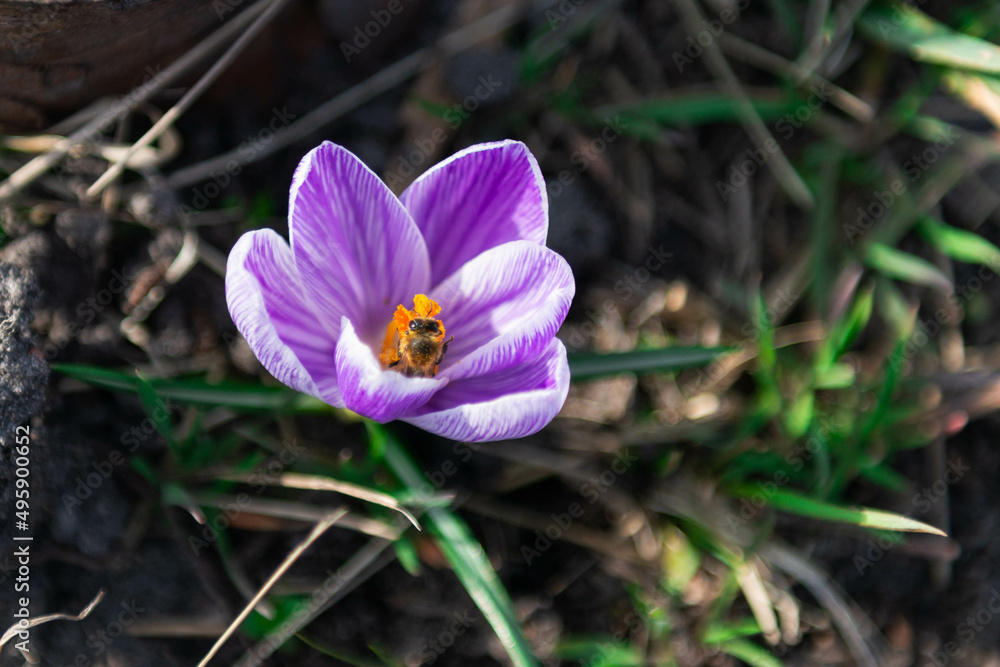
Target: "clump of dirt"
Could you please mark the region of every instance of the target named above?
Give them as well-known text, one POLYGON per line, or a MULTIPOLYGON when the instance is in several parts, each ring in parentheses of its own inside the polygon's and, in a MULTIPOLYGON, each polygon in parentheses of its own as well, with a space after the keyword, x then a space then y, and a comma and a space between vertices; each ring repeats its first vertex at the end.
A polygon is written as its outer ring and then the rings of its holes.
POLYGON ((12 441, 16 427, 23 424, 32 416, 38 413, 43 405, 48 377, 48 367, 39 351, 33 344, 31 330, 32 308, 39 296, 38 285, 29 272, 11 265, 0 264, 0 443, 7 447, 12 441))
MULTIPOLYGON (((9 553, 14 543, 11 539, 14 527, 13 514, 15 510, 15 448, 11 446, 16 442, 21 445, 27 435, 34 471, 41 470, 45 463, 44 452, 35 453, 35 446, 39 441, 39 431, 30 429, 29 420, 43 408, 49 372, 48 366, 39 350, 33 345, 31 328, 32 308, 39 296, 38 286, 30 272, 11 265, 0 263, 0 446, 0 545, 0 555, 9 553)), ((5 560, 0 578, 5 578, 7 565, 5 560)))

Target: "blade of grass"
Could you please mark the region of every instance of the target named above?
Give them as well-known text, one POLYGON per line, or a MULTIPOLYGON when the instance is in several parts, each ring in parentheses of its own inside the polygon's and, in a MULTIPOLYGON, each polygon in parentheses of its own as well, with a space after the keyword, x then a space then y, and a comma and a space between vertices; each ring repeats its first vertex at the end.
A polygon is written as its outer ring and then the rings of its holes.
POLYGON ((774 654, 746 639, 732 639, 716 646, 722 652, 730 655, 754 667, 783 667, 783 664, 774 654))
POLYGON ((814 419, 816 405, 815 394, 811 387, 804 387, 786 406, 782 416, 785 429, 791 438, 797 439, 803 436, 814 419))
MULTIPOLYGON (((485 555, 483 548, 472 534, 467 524, 449 509, 441 507, 428 507, 425 515, 428 532, 435 537, 435 541, 461 582, 493 628, 515 667, 534 667, 538 665, 516 619, 511 600, 485 555)), ((413 491, 430 484, 399 442, 379 424, 366 419, 365 423, 371 440, 380 440, 387 463, 403 484, 413 491)))
POLYGON ((415 545, 412 540, 405 536, 394 541, 393 545, 397 559, 402 567, 411 575, 415 577, 420 576, 422 569, 421 561, 415 545))
POLYGON ((995 270, 1000 270, 1000 250, 996 246, 977 234, 956 228, 927 216, 923 216, 917 226, 918 231, 926 238, 928 242, 941 252, 951 258, 963 262, 983 265, 995 270))
POLYGON ((878 402, 875 408, 861 424, 858 441, 862 444, 867 444, 873 430, 885 420, 891 402, 892 396, 896 389, 901 371, 906 355, 906 344, 909 337, 909 332, 900 337, 890 354, 886 359, 882 385, 879 391, 878 402))
POLYGON ((811 253, 809 289, 812 305, 819 312, 827 311, 835 274, 838 269, 836 259, 837 239, 836 234, 840 231, 837 219, 837 203, 840 197, 840 181, 843 165, 843 148, 836 142, 825 141, 815 143, 806 150, 809 162, 818 164, 818 170, 806 176, 808 183, 816 193, 817 205, 811 213, 811 253))
MULTIPOLYGON (((922 522, 895 513, 863 507, 857 508, 844 507, 813 499, 791 491, 783 490, 767 491, 765 502, 780 511, 820 520, 852 524, 860 527, 912 532, 923 532, 943 536, 947 536, 941 530, 922 522)), ((735 484, 728 487, 729 492, 737 496, 748 498, 763 495, 759 486, 747 484, 735 484)))
POLYGON ((137 371, 136 375, 137 389, 142 407, 158 432, 163 436, 179 459, 178 442, 170 418, 169 406, 159 397, 155 389, 141 373, 137 371))
POLYGON ((756 621, 752 618, 748 617, 727 622, 720 624, 714 624, 707 628, 702 638, 703 642, 709 644, 719 644, 733 639, 756 635, 760 633, 760 629, 756 621))
POLYGON ((851 364, 845 363, 833 363, 821 369, 817 368, 812 385, 813 389, 844 389, 853 385, 856 378, 856 373, 854 368, 851 364))
POLYGON ((935 266, 926 260, 911 254, 896 249, 881 243, 873 242, 867 246, 865 254, 865 263, 872 268, 886 276, 902 281, 934 288, 946 294, 952 293, 953 286, 950 280, 935 266))
MULTIPOLYGON (((327 412, 335 409, 314 398, 288 389, 231 383, 211 384, 203 380, 173 380, 151 379, 147 381, 161 399, 184 403, 227 407, 244 410, 272 410, 280 412, 302 413, 327 412)), ((102 368, 71 364, 52 364, 51 368, 60 373, 94 386, 118 391, 139 392, 139 384, 136 378, 126 373, 102 368)))
POLYGON ((569 355, 569 362, 572 379, 577 380, 626 372, 671 372, 706 366, 722 354, 733 350, 729 347, 718 347, 708 348, 696 347, 676 347, 603 354, 597 353, 578 353, 569 355))
POLYGON ((891 280, 879 277, 876 282, 876 310, 879 314, 881 319, 888 323, 891 328, 891 332, 896 339, 906 338, 912 330, 914 322, 914 317, 911 306, 898 288, 891 280))
POLYGON ((858 292, 850 309, 834 326, 830 333, 827 343, 817 361, 817 367, 825 368, 833 364, 845 354, 861 332, 867 325, 872 315, 874 303, 874 286, 869 286, 858 292))
POLYGON ((661 583, 672 595, 681 596, 699 570, 701 563, 701 552, 694 547, 686 535, 677 526, 669 526, 663 540, 663 549, 661 573, 661 583))
POLYGON ((555 649, 556 655, 566 661, 575 661, 595 667, 639 667, 645 664, 643 657, 637 649, 626 644, 622 645, 620 641, 610 637, 600 636, 583 638, 569 638, 560 642, 555 649))
POLYGON ((894 6, 877 5, 868 8, 858 20, 857 25, 863 33, 874 39, 883 41, 895 50, 904 52, 917 61, 961 69, 1000 74, 1000 47, 984 40, 957 32, 913 7, 899 4, 894 6))
POLYGON ((943 74, 942 81, 947 90, 960 99, 969 107, 979 112, 991 121, 995 127, 1000 127, 1000 81, 995 76, 974 74, 966 72, 953 70, 943 74))
POLYGON ((758 323, 757 360, 757 367, 752 373, 758 384, 758 406, 761 413, 767 415, 777 414, 781 410, 782 398, 777 376, 777 353, 775 345, 775 331, 773 322, 763 294, 758 291, 752 298, 751 306, 755 317, 754 322, 758 323))

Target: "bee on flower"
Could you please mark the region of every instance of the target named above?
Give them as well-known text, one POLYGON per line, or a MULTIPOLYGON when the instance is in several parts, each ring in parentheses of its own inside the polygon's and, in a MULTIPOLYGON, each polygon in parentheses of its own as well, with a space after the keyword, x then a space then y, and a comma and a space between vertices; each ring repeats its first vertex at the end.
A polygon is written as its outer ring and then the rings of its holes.
POLYGON ((567 313, 576 287, 566 260, 546 247, 548 208, 544 182, 535 159, 521 142, 506 141, 472 146, 428 170, 398 197, 352 153, 328 141, 307 154, 296 170, 290 191, 288 243, 270 228, 250 232, 241 237, 229 255, 226 280, 227 303, 234 322, 263 366, 282 383, 338 407, 344 407, 382 423, 399 419, 455 440, 486 441, 520 437, 536 432, 552 420, 565 401, 570 380, 565 348, 555 336, 567 313))
POLYGON ((386 337, 380 357, 384 366, 411 376, 434 377, 453 337, 445 340, 445 329, 440 320, 434 319, 434 315, 440 312, 440 306, 425 295, 419 294, 414 297, 414 310, 409 310, 399 304, 393 318, 387 329, 386 337))

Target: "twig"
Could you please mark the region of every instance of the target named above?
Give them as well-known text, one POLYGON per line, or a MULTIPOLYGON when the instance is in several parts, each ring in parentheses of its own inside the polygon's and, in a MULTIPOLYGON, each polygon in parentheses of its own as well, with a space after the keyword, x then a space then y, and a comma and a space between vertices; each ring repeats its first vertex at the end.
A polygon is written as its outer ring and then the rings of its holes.
POLYGON ((271 576, 235 619, 202 660, 198 663, 198 667, 204 667, 232 635, 274 585, 296 561, 306 549, 328 529, 347 513, 347 509, 339 508, 318 523, 302 543, 292 550, 271 576))
MULTIPOLYGON (((808 209, 815 205, 814 198, 805 183, 792 166, 758 114, 723 55, 717 43, 711 42, 705 49, 704 54, 706 65, 719 82, 720 87, 736 101, 742 124, 758 148, 771 156, 766 163, 774 174, 784 190, 798 206, 808 209)), ((693 0, 674 0, 689 34, 695 34, 702 30, 703 16, 693 0)))
POLYGON ((61 620, 80 621, 87 617, 102 599, 105 595, 105 590, 101 589, 88 605, 78 614, 54 613, 27 619, 22 623, 21 621, 15 622, 0 638, 0 647, 4 646, 9 640, 20 632, 42 624, 57 620, 61 620))
MULTIPOLYGON (((336 571, 329 576, 310 596, 308 606, 288 619, 257 646, 247 651, 234 667, 249 667, 259 665, 283 645, 288 638, 302 629, 372 575, 395 558, 394 552, 381 555, 394 541, 376 538, 370 541, 336 571)), ((396 537, 407 527, 405 522, 397 521, 396 526, 399 532, 396 537)))
POLYGON ((830 8, 830 0, 812 0, 809 4, 806 23, 803 29, 806 33, 805 46, 802 57, 807 60, 811 60, 824 51, 824 31, 830 8))
POLYGON ((0 201, 7 199, 28 186, 57 163, 76 146, 92 142, 107 128, 122 116, 135 109, 200 62, 209 54, 231 39, 248 25, 265 6, 263 1, 240 13, 147 82, 136 88, 95 117, 75 133, 61 141, 45 154, 34 158, 8 177, 0 186, 0 201))
MULTIPOLYGON (((513 25, 521 16, 522 8, 517 5, 508 5, 446 36, 433 45, 421 49, 407 56, 353 87, 334 97, 290 125, 275 132, 271 141, 251 156, 247 158, 240 149, 234 149, 217 157, 174 172, 167 179, 166 184, 169 189, 179 189, 205 180, 215 171, 230 168, 233 163, 243 166, 264 158, 302 139, 379 94, 403 82, 430 65, 438 55, 447 57, 463 51, 488 37, 513 25)), ((544 5, 554 4, 554 0, 548 0, 544 5)))
POLYGON ((815 50, 806 49, 797 60, 796 64, 807 72, 814 72, 825 59, 830 49, 838 44, 852 27, 857 17, 869 3, 871 0, 848 0, 838 7, 837 16, 837 23, 830 38, 823 47, 815 50))
POLYGON ((417 529, 421 531, 421 526, 414 515, 403 506, 396 498, 389 494, 380 492, 355 484, 320 475, 312 475, 297 473, 287 473, 271 476, 263 476, 240 473, 232 473, 219 476, 218 479, 240 482, 249 482, 253 481, 264 484, 299 489, 325 491, 331 491, 383 506, 399 512, 417 529))
MULTIPOLYGON (((758 555, 802 584, 830 614, 832 622, 838 629, 858 663, 863 667, 884 667, 885 662, 866 637, 871 632, 862 632, 857 618, 843 598, 834 590, 832 582, 829 577, 806 559, 791 549, 771 542, 761 546, 758 555)), ((871 622, 865 619, 867 625, 870 630, 871 622)))
POLYGON ((289 0, 260 0, 260 4, 267 4, 267 7, 246 30, 180 100, 163 115, 160 119, 117 160, 113 160, 103 175, 85 191, 88 197, 93 197, 100 193, 105 187, 122 174, 130 158, 137 151, 149 145, 179 118, 198 99, 253 40, 287 4, 289 0))
POLYGON ((771 599, 767 592, 764 581, 761 576, 757 563, 754 559, 747 559, 736 571, 738 584, 765 639, 770 645, 775 645, 779 642, 781 637, 775 612, 771 599))
POLYGON ((862 123, 870 123, 876 114, 871 106, 846 90, 796 63, 787 60, 781 56, 758 45, 728 33, 724 33, 718 38, 723 50, 741 60, 750 64, 790 78, 799 83, 811 83, 829 88, 833 91, 830 95, 830 102, 862 123))

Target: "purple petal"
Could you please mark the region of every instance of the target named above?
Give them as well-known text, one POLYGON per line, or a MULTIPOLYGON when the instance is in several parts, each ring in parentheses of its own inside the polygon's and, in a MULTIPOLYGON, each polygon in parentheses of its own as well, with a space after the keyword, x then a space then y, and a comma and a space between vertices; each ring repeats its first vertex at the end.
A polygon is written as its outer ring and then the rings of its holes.
POLYGON ((346 407, 357 413, 383 423, 399 418, 426 403, 434 393, 447 384, 448 379, 409 377, 395 371, 383 370, 372 349, 358 338, 352 322, 345 316, 342 321, 340 338, 337 343, 336 360, 338 382, 346 407))
POLYGON ((273 230, 265 229, 243 234, 229 254, 226 275, 226 294, 228 307, 235 324, 260 362, 273 376, 284 384, 338 407, 343 406, 336 379, 335 354, 335 340, 322 325, 303 293, 300 279, 289 245, 273 230))
POLYGON ((412 215, 433 255, 432 282, 437 284, 474 257, 491 248, 515 240, 526 240, 538 244, 545 244, 548 227, 548 203, 543 177, 535 159, 523 143, 514 140, 476 145, 459 152, 428 170, 406 189, 400 198, 412 215))
POLYGON ((549 423, 563 406, 568 392, 570 377, 565 348, 559 339, 552 339, 549 345, 538 358, 518 366, 478 377, 452 382, 436 394, 412 416, 403 417, 404 421, 451 439, 469 442, 478 442, 517 438, 537 432, 549 423))
POLYGON ((524 359, 536 356, 549 344, 565 318, 575 291, 575 285, 570 267, 561 256, 547 248, 527 241, 516 241, 488 250, 469 262, 432 291, 430 296, 438 301, 442 308, 439 317, 445 325, 447 336, 454 336, 439 374, 454 380, 472 377, 519 364, 524 359))
POLYGON ((430 265, 424 240, 409 214, 397 198, 368 167, 346 149, 327 141, 304 157, 295 173, 290 191, 289 222, 291 245, 304 288, 318 308, 317 313, 336 337, 343 315, 349 316, 361 338, 371 343, 380 340, 397 304, 410 304, 414 295, 430 288, 430 265))

